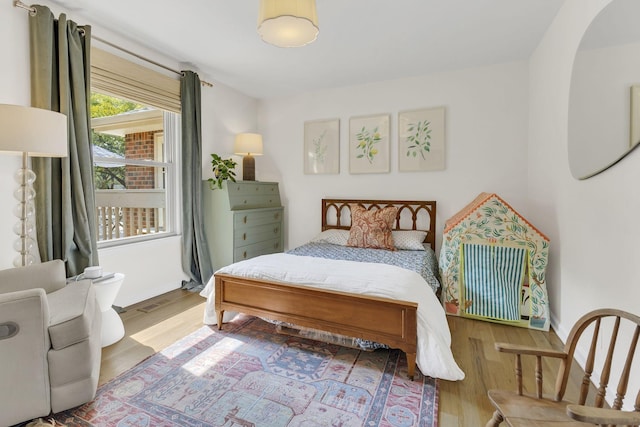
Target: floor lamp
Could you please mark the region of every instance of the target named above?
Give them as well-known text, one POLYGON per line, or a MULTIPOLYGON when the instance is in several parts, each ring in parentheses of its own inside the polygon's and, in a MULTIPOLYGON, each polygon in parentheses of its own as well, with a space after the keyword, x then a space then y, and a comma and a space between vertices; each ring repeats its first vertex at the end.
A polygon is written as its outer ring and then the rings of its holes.
POLYGON ((0 152, 11 154, 17 154, 22 156, 22 167, 16 172, 15 176, 18 186, 13 196, 19 201, 13 213, 21 220, 14 226, 14 231, 19 237, 13 245, 18 254, 13 263, 17 267, 33 264, 35 260, 30 251, 36 244, 31 236, 35 228, 35 209, 34 205, 35 191, 32 186, 36 178, 35 173, 29 168, 28 157, 67 157, 68 148, 67 117, 63 114, 43 109, 14 105, 0 104, 0 152))

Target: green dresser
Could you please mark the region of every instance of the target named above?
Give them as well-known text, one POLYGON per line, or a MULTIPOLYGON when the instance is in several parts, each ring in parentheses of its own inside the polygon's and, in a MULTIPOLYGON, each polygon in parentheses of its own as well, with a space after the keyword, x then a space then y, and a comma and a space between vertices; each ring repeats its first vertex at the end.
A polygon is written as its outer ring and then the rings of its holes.
POLYGON ((203 181, 203 211, 205 230, 214 271, 229 264, 265 254, 283 252, 283 208, 280 201, 278 183, 252 181, 224 182, 222 189, 211 190, 208 181, 203 181))

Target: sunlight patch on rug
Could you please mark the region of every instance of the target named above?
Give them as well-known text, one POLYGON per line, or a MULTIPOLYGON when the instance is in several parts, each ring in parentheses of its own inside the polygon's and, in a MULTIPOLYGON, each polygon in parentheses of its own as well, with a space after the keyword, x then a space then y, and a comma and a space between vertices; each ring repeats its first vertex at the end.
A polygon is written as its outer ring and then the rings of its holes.
POLYGON ((253 317, 241 316, 225 326, 223 331, 205 326, 99 388, 95 401, 55 416, 56 420, 68 426, 134 426, 138 427, 201 426, 243 426, 247 427, 306 426, 342 426, 437 427, 438 381, 416 372, 416 381, 407 379, 405 355, 397 350, 379 350, 367 352, 297 337, 277 334, 273 325, 253 317))

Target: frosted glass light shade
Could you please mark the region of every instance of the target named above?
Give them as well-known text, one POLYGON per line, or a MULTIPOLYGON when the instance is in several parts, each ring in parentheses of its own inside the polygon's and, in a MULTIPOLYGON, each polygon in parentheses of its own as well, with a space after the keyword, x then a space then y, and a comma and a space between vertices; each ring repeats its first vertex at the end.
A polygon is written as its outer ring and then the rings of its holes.
POLYGON ((0 104, 0 145, 1 152, 21 155, 26 152, 31 157, 67 157, 67 119, 65 115, 57 112, 37 108, 14 105, 0 104))
POLYGON ((260 7, 258 19, 258 33, 265 42, 280 47, 300 47, 315 41, 319 31, 315 0, 260 0, 260 7))
POLYGON ((260 134, 252 133, 242 133, 236 135, 234 145, 234 153, 238 155, 250 155, 254 156, 263 154, 263 146, 262 137, 260 134))

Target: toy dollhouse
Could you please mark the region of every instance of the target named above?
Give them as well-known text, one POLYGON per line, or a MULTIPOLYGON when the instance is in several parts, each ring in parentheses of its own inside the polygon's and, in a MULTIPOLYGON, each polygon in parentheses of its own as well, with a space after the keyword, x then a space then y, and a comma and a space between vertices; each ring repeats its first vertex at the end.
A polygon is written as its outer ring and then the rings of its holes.
POLYGON ((496 194, 482 193, 445 223, 442 246, 439 259, 439 265, 443 289, 443 303, 447 314, 467 317, 548 331, 549 327, 549 304, 545 278, 549 246, 549 239, 496 194))

